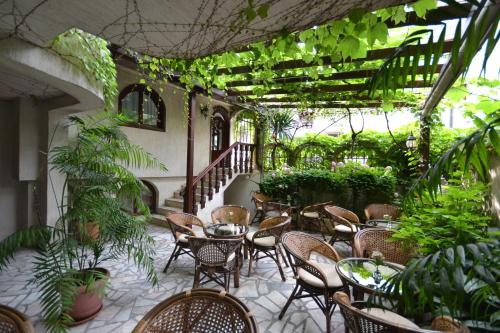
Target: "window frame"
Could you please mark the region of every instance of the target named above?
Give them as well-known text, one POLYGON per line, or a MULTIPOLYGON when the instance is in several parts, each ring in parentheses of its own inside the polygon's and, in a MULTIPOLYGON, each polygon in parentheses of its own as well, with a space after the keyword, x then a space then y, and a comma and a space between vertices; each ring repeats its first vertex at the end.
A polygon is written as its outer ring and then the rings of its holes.
POLYGON ((151 130, 164 132, 166 128, 165 124, 166 110, 163 100, 160 96, 156 91, 152 89, 148 90, 146 85, 140 84, 131 84, 124 88, 120 93, 118 99, 118 112, 123 114, 122 107, 122 100, 129 94, 135 92, 139 92, 138 105, 138 117, 137 122, 127 122, 124 126, 151 130), (148 95, 148 96, 154 103, 158 110, 159 114, 157 118, 157 125, 155 126, 143 123, 144 115, 144 94, 148 95))

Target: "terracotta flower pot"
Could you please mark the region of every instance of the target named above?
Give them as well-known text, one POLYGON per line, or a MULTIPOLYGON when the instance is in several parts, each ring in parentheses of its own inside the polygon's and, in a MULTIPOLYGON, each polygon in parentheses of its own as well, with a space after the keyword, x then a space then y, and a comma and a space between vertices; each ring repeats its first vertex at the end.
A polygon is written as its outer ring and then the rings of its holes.
POLYGON ((95 222, 86 222, 83 227, 83 234, 80 230, 78 226, 75 226, 75 230, 76 238, 79 242, 81 242, 85 239, 97 240, 99 237, 99 225, 95 222))
POLYGON ((102 308, 102 297, 106 283, 110 276, 109 271, 103 268, 94 269, 106 275, 104 278, 96 281, 91 291, 86 292, 86 286, 81 286, 77 287, 77 295, 74 301, 72 308, 68 313, 74 320, 72 326, 81 324, 94 318, 99 313, 102 308))

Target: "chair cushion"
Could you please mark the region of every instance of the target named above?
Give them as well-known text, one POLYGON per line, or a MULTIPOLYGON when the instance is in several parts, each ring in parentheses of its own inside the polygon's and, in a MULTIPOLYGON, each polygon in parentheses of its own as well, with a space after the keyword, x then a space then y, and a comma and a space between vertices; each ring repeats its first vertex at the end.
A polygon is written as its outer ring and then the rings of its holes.
POLYGON ((319 217, 319 213, 317 212, 304 212, 302 215, 305 217, 318 219, 319 217))
POLYGON ((384 320, 391 323, 395 324, 395 326, 402 326, 407 328, 412 329, 418 330, 419 328, 417 325, 408 319, 396 313, 386 310, 379 308, 368 308, 370 309, 365 308, 365 309, 360 310, 373 316, 384 320))
MULTIPOLYGON (((276 241, 274 236, 269 236, 267 237, 257 238, 253 241, 255 245, 266 247, 270 247, 274 246, 276 241)), ((252 241, 252 238, 255 233, 255 231, 254 231, 246 234, 246 236, 247 240, 252 241)))
MULTIPOLYGON (((323 263, 317 262, 313 260, 309 260, 308 263, 311 263, 320 268, 326 275, 328 287, 341 287, 343 284, 335 269, 335 264, 329 263, 323 263)), ((315 287, 324 288, 324 284, 320 279, 313 275, 303 269, 298 269, 298 275, 301 280, 315 287)))
POLYGON ((336 224, 338 225, 335 225, 335 230, 341 232, 357 232, 358 230, 357 226, 353 225, 353 229, 351 231, 351 228, 345 225, 340 224, 336 224))
MULTIPOLYGON (((178 233, 177 236, 177 241, 183 243, 188 243, 188 239, 186 239, 192 235, 190 235, 182 233, 178 233)), ((198 237, 206 237, 204 236, 206 235, 202 234, 195 233, 195 236, 198 237)))

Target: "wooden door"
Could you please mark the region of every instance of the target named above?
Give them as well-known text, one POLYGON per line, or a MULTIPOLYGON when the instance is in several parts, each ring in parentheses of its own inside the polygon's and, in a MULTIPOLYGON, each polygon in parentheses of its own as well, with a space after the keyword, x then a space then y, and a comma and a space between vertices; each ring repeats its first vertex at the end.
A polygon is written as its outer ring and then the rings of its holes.
POLYGON ((225 111, 221 110, 216 110, 212 118, 211 123, 210 135, 211 135, 210 141, 211 161, 212 162, 220 156, 224 151, 228 149, 229 145, 229 120, 225 111))

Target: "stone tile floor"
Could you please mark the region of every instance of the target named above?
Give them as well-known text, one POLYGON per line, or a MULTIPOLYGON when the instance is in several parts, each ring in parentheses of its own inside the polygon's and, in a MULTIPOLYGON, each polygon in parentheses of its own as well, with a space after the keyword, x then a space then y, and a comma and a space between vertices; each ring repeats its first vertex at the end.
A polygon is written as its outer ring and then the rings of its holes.
MULTIPOLYGON (((169 230, 156 226, 150 226, 150 231, 156 242, 156 258, 155 262, 160 282, 158 287, 153 287, 146 281, 146 276, 131 263, 127 263, 126 259, 106 263, 105 267, 111 271, 110 287, 104 302, 104 308, 93 321, 71 328, 70 333, 96 332, 101 333, 129 333, 148 310, 161 301, 172 295, 191 288, 194 274, 193 261, 189 256, 182 256, 171 264, 169 271, 165 275, 162 271, 174 246, 172 237, 169 230)), ((310 333, 325 332, 326 328, 324 316, 312 299, 297 300, 293 302, 282 320, 278 320, 278 315, 294 287, 291 269, 285 267, 286 282, 281 281, 277 268, 272 260, 265 258, 255 264, 251 277, 247 277, 247 262, 243 264, 239 288, 231 288, 230 292, 241 299, 255 315, 258 322, 260 332, 287 332, 310 333)), ((40 312, 39 291, 28 282, 31 278, 31 264, 33 251, 23 250, 18 253, 10 266, 0 273, 0 304, 6 304, 27 314, 33 323, 37 332, 45 332, 40 312)), ((337 308, 332 318, 332 332, 337 333, 344 332, 343 318, 337 308)), ((348 247, 336 247, 342 257, 348 256, 348 247)), ((221 288, 214 284, 208 283, 205 287, 221 288)))

